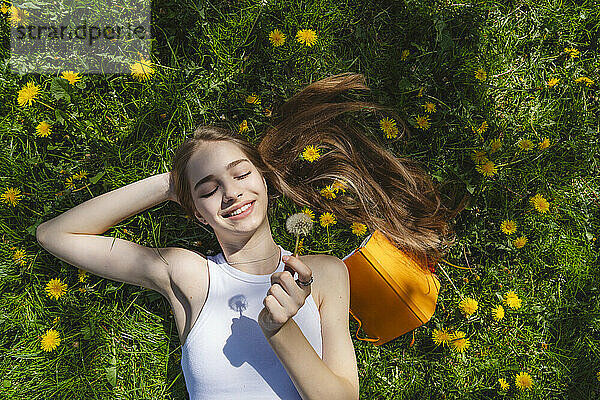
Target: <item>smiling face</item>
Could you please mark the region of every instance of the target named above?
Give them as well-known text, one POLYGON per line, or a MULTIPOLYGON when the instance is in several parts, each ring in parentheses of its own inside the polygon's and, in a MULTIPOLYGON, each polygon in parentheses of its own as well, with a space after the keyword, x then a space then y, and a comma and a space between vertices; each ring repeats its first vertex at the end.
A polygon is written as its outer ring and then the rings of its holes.
POLYGON ((268 202, 266 182, 254 165, 237 145, 231 142, 222 141, 218 142, 206 142, 202 148, 192 155, 188 163, 186 172, 190 183, 190 190, 196 210, 195 215, 202 223, 206 223, 212 227, 218 237, 220 233, 252 233, 263 224, 268 222, 266 217, 268 202), (228 214, 232 208, 248 202, 253 202, 248 210, 236 217, 230 218, 228 214))

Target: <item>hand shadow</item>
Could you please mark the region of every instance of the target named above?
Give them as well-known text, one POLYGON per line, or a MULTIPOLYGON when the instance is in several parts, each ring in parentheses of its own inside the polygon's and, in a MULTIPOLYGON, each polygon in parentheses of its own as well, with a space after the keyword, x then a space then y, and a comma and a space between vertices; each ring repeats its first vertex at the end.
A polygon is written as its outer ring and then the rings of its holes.
POLYGON ((240 315, 240 318, 232 318, 231 333, 223 349, 224 354, 233 366, 240 367, 245 362, 255 369, 279 397, 284 398, 290 391, 290 385, 293 391, 297 391, 281 362, 269 344, 256 320, 240 315))

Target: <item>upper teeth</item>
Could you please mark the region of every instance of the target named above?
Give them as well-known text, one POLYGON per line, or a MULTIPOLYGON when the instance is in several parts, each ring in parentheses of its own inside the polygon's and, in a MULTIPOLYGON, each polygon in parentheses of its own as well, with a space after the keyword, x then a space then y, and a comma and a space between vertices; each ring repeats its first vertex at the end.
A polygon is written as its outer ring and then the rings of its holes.
POLYGON ((237 215, 241 213, 250 207, 251 203, 247 203, 249 204, 243 206, 230 214, 228 215, 231 216, 237 215))

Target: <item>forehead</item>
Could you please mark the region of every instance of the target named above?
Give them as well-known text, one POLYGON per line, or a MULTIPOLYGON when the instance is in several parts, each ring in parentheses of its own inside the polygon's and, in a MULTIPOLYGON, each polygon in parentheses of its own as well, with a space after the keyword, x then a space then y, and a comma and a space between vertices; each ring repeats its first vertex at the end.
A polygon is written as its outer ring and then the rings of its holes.
MULTIPOLYGON (((187 173, 190 180, 202 178, 209 174, 219 174, 224 171, 227 165, 232 161, 243 158, 248 158, 236 144, 229 142, 206 142, 190 158, 187 168, 187 173)), ((241 165, 248 163, 243 162, 241 165)))

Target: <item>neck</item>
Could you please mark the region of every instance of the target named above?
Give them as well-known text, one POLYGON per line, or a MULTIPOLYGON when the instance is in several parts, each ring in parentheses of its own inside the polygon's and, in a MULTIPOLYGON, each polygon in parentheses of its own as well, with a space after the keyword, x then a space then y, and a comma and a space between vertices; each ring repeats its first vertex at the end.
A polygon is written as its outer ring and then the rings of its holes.
POLYGON ((245 242, 240 241, 230 242, 219 241, 223 250, 223 254, 227 263, 233 267, 249 274, 261 275, 265 275, 273 273, 279 265, 281 257, 279 246, 275 243, 270 233, 266 236, 257 232, 245 242))

